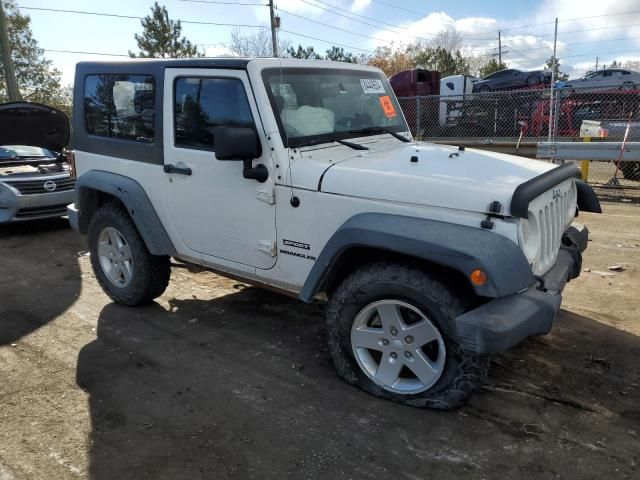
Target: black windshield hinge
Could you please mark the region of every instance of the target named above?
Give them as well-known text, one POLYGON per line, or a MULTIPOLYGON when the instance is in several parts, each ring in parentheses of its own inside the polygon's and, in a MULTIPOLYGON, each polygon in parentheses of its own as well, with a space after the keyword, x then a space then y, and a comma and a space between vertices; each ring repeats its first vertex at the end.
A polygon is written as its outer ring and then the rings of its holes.
POLYGON ((494 228, 494 223, 492 218, 501 218, 499 219, 505 218, 501 215, 502 209, 502 204, 497 201, 493 201, 489 206, 488 211, 487 218, 481 222, 481 228, 488 229, 490 230, 494 228))

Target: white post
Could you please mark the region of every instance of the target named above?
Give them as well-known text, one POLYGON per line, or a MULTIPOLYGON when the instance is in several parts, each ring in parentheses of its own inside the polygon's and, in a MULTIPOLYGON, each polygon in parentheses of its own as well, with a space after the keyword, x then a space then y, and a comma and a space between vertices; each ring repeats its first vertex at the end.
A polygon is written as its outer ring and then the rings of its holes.
POLYGON ((553 121, 552 121, 554 110, 554 84, 555 80, 556 58, 557 33, 558 25, 558 19, 556 16, 555 23, 554 44, 553 48, 552 67, 552 71, 550 89, 550 103, 549 110, 548 133, 548 141, 550 142, 552 138, 553 121))

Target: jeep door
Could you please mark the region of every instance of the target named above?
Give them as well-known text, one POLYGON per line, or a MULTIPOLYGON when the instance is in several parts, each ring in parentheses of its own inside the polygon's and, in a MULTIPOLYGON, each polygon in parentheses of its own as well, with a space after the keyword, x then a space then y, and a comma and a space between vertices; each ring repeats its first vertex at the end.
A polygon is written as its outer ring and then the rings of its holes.
POLYGON ((275 209, 273 193, 273 167, 269 149, 266 145, 263 129, 246 72, 242 70, 212 69, 167 69, 165 75, 164 98, 164 161, 167 180, 167 193, 168 211, 179 234, 187 247, 202 254, 205 263, 241 268, 242 265, 266 270, 275 264, 275 209), (253 159, 253 165, 264 164, 269 171, 269 178, 265 183, 243 178, 243 161, 221 161, 216 159, 213 129, 217 126, 255 127, 263 147, 261 157, 253 159))

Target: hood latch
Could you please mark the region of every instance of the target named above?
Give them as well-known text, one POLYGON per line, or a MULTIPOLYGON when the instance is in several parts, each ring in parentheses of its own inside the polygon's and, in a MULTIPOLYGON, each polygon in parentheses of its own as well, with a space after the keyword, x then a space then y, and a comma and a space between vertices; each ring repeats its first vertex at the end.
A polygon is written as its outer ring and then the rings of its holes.
POLYGON ((486 219, 481 222, 481 228, 488 229, 490 230, 494 228, 494 223, 491 218, 501 218, 499 219, 505 218, 501 215, 502 209, 502 204, 498 201, 492 201, 488 208, 489 212, 486 219))

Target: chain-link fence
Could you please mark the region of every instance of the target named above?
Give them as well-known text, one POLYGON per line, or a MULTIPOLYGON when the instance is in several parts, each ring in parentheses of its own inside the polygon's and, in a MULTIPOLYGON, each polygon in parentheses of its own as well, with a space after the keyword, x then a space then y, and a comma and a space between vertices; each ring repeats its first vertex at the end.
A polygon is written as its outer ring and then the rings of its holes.
MULTIPOLYGON (((568 83, 562 88, 541 88, 448 95, 398 98, 413 135, 423 140, 457 144, 535 157, 535 143, 542 141, 611 141, 622 142, 628 127, 628 141, 640 141, 640 85, 615 79, 605 84, 582 86, 568 83)), ((618 169, 615 162, 587 162, 580 165, 584 176, 604 194, 640 196, 640 162, 625 162, 623 157, 618 169)))

